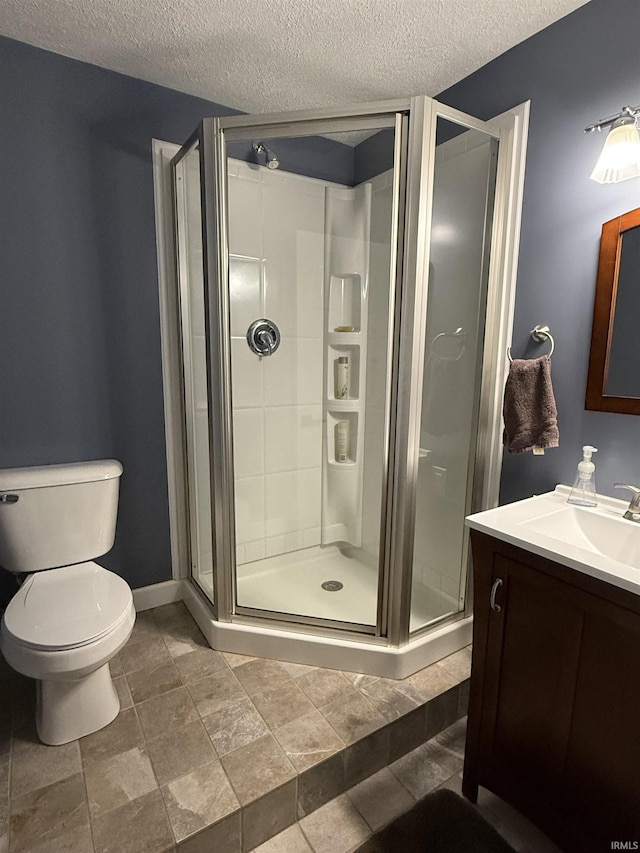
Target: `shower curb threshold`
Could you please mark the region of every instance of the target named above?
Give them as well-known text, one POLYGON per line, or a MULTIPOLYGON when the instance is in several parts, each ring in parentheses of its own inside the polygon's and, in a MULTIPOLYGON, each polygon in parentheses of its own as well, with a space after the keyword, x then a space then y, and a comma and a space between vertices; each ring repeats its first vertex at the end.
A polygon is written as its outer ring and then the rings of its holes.
POLYGON ((467 714, 469 691, 469 677, 452 686, 342 748, 325 760, 298 773, 291 779, 243 805, 220 820, 212 823, 176 843, 175 849, 181 853, 203 853, 214 850, 218 853, 248 853, 295 823, 428 741, 467 714))

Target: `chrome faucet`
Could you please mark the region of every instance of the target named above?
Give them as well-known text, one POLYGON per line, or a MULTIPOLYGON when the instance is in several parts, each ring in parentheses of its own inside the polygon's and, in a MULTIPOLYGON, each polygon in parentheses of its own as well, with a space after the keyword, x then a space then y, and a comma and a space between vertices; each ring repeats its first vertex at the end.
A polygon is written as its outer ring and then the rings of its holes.
POLYGON ((624 514, 622 517, 640 524, 640 488, 636 486, 622 483, 615 483, 614 488, 623 488, 631 491, 633 495, 628 508, 624 514))

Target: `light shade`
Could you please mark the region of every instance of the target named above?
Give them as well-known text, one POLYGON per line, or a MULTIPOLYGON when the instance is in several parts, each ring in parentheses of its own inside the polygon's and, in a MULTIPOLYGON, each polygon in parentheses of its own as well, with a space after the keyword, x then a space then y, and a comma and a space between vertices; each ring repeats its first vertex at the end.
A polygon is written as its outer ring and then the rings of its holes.
POLYGON ((634 119, 625 117, 616 122, 608 134, 600 156, 590 178, 600 183, 614 183, 640 176, 640 135, 634 119))

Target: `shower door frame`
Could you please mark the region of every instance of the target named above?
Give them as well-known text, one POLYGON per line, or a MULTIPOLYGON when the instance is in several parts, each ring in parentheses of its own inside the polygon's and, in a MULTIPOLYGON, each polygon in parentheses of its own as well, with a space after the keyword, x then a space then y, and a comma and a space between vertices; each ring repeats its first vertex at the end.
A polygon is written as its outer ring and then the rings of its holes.
POLYGON ((200 147, 205 299, 209 409, 215 427, 209 431, 210 445, 214 571, 214 618, 219 621, 289 628, 294 621, 299 632, 399 647, 431 630, 467 617, 472 609, 469 595, 464 610, 410 635, 409 626, 419 420, 416 415, 420 402, 424 344, 435 148, 435 127, 438 116, 500 139, 485 325, 486 329, 480 395, 480 419, 476 447, 478 462, 472 484, 471 508, 497 504, 501 459, 499 440, 499 388, 505 373, 499 366, 499 352, 511 334, 528 105, 523 105, 487 124, 424 96, 337 109, 206 119, 177 156, 197 139, 200 147), (230 371, 226 163, 224 135, 296 136, 305 125, 327 122, 322 132, 354 129, 352 120, 381 117, 401 114, 404 126, 410 117, 408 134, 395 135, 406 161, 406 187, 394 187, 394 205, 403 200, 402 209, 394 209, 397 262, 394 283, 397 291, 391 323, 390 347, 393 357, 386 369, 390 377, 386 423, 387 443, 381 521, 381 550, 377 623, 374 633, 363 633, 363 626, 235 607, 235 543, 232 421, 230 371), (210 335, 210 329, 222 330, 222 334, 210 335))
POLYGON ((392 374, 395 348, 395 292, 401 278, 405 203, 404 176, 412 166, 406 160, 408 123, 411 101, 407 99, 347 108, 253 116, 239 116, 205 119, 199 129, 201 160, 205 306, 207 329, 219 329, 218 335, 207 334, 207 357, 209 410, 213 415, 210 443, 214 559, 215 565, 230 566, 229 572, 214 571, 214 597, 218 620, 236 622, 246 618, 254 624, 259 621, 272 625, 277 622, 315 633, 323 632, 386 644, 386 612, 388 577, 385 542, 389 485, 388 437, 392 429, 390 396, 394 381, 392 374), (385 408, 385 450, 382 473, 381 532, 377 588, 376 625, 370 625, 247 607, 236 603, 235 513, 230 339, 228 209, 226 141, 251 138, 291 137, 382 128, 395 126, 393 205, 391 237, 389 344, 387 366, 387 404, 385 408))

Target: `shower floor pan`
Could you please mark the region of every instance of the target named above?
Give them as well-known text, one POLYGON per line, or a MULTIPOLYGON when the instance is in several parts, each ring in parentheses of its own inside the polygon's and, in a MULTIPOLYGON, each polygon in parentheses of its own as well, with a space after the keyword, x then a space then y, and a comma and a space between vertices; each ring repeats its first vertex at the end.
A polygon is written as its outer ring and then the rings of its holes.
MULTIPOLYGON (((239 606, 271 612, 299 615, 365 625, 375 625, 378 588, 378 571, 354 557, 343 554, 337 546, 318 546, 241 565, 237 569, 237 600, 239 606), (321 587, 327 580, 342 583, 341 590, 329 591, 321 587)), ((402 678, 447 654, 453 653, 471 641, 471 617, 440 627, 399 649, 376 644, 365 638, 362 642, 317 636, 292 629, 250 625, 240 620, 231 623, 214 621, 202 601, 189 584, 185 586, 185 603, 214 648, 244 654, 277 657, 289 661, 344 669, 394 678, 402 678)), ((436 621, 449 612, 439 592, 416 582, 413 587, 410 627, 412 631, 436 621)), ((210 595, 212 591, 210 575, 199 575, 198 584, 210 595)))

